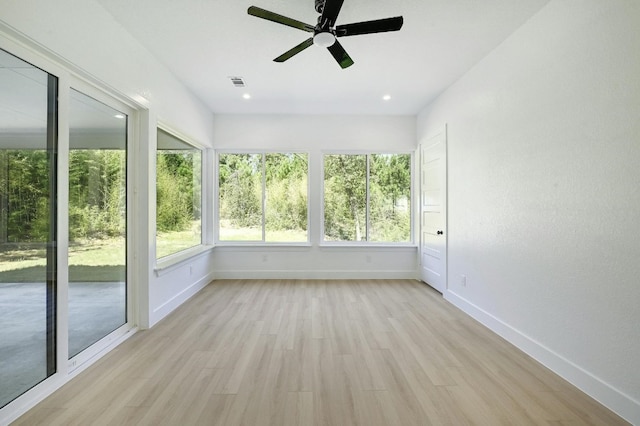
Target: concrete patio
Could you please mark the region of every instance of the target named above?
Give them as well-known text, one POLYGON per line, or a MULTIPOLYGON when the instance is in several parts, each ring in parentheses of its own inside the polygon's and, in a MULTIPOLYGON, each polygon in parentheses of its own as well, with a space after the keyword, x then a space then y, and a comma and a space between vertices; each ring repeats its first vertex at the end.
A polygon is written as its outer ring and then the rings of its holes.
MULTIPOLYGON (((16 397, 46 378, 46 291, 44 283, 0 283, 0 407, 7 404, 16 397)), ((122 325, 126 322, 126 288, 124 282, 74 282, 69 284, 69 355, 74 356, 122 325)))

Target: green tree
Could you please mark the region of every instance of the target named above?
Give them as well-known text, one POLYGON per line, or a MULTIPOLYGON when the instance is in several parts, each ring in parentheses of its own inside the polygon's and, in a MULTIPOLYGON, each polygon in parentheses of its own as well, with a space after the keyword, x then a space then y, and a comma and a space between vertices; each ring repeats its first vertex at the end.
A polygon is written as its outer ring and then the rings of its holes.
POLYGON ((307 156, 302 154, 279 154, 266 154, 265 159, 266 191, 266 229, 274 231, 307 231, 307 181, 308 165, 307 156))
POLYGON ((220 219, 229 221, 233 227, 260 227, 262 220, 262 172, 262 156, 258 154, 221 154, 219 163, 220 219))
POLYGON ((102 238, 123 235, 126 225, 126 155, 124 150, 92 150, 78 149, 69 151, 69 225, 70 239, 74 240, 86 238, 102 238))
POLYGON ((372 154, 370 158, 369 195, 370 216, 369 221, 369 235, 371 241, 382 241, 389 242, 410 241, 410 202, 411 180, 411 157, 407 154, 372 154))
POLYGON ((324 216, 325 238, 329 240, 356 241, 363 241, 366 237, 366 159, 366 155, 326 155, 324 161, 324 216))
POLYGON ((49 230, 49 157, 46 150, 8 150, 6 154, 7 166, 6 178, 7 230, 7 240, 11 242, 40 242, 47 241, 49 230))
POLYGON ((325 240, 362 241, 368 239, 372 241, 397 242, 410 240, 411 156, 403 154, 372 154, 368 155, 326 155, 324 161, 325 184, 324 199, 325 240))
POLYGON ((179 231, 188 229, 192 221, 200 217, 200 203, 193 200, 200 199, 199 175, 200 171, 200 153, 195 154, 189 150, 164 150, 158 152, 156 165, 157 225, 158 231, 179 231))

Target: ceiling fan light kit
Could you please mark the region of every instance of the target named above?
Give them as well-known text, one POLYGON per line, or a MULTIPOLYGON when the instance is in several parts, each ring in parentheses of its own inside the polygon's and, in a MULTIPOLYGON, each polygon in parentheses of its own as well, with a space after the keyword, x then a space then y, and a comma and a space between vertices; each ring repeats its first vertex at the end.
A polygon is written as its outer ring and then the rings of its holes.
POLYGON ((248 7, 248 14, 267 20, 298 29, 306 32, 313 33, 313 36, 276 58, 274 62, 284 62, 314 44, 318 46, 327 48, 337 62, 343 69, 353 65, 353 61, 336 38, 341 37, 395 31, 400 30, 403 24, 403 16, 335 26, 336 21, 344 0, 315 0, 315 10, 320 14, 317 25, 313 26, 255 6, 248 7))
POLYGON ((327 48, 331 46, 336 43, 336 38, 332 33, 328 32, 321 32, 314 35, 313 40, 314 44, 321 47, 327 48))

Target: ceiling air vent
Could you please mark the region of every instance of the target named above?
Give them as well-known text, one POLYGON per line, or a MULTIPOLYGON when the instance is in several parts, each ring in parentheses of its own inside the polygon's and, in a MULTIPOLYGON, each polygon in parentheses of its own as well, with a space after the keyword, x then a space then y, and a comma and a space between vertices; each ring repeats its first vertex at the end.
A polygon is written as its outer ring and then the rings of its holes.
POLYGON ((229 78, 234 86, 240 88, 247 86, 242 78, 243 77, 231 76, 233 77, 229 77, 229 78))

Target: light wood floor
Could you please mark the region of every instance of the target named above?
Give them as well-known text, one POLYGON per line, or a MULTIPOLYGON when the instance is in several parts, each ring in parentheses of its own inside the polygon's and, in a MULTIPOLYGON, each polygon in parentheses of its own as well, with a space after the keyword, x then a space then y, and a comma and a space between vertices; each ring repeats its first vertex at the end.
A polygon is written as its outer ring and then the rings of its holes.
POLYGON ((141 331, 18 420, 17 425, 99 424, 110 425, 348 425, 542 425, 625 424, 621 419, 444 301, 438 293, 421 283, 408 280, 314 281, 215 281, 151 330, 141 331))

